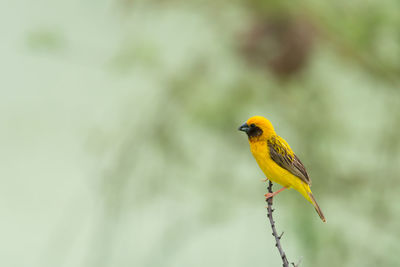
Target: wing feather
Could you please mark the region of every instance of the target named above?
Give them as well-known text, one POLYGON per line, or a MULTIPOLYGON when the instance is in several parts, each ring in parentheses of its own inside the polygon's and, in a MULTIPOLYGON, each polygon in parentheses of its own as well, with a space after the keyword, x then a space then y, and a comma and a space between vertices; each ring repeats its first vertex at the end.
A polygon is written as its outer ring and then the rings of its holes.
POLYGON ((275 136, 268 140, 268 145, 271 159, 275 162, 281 167, 285 169, 294 175, 302 180, 309 185, 311 185, 311 181, 306 170, 304 166, 298 157, 294 153, 289 146, 286 141, 278 136, 275 136))

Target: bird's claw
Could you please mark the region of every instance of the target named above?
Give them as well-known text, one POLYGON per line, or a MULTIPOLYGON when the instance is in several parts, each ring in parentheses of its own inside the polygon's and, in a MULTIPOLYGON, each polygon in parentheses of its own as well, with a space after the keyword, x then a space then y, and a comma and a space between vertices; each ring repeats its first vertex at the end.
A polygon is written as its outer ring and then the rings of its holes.
POLYGON ((275 195, 272 193, 268 193, 264 195, 266 198, 267 201, 268 199, 273 197, 275 195))

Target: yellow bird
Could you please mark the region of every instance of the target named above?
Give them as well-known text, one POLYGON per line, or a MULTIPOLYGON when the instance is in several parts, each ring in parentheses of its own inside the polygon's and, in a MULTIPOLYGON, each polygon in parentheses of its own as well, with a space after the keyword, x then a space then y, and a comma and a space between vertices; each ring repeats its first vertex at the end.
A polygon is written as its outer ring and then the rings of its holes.
POLYGON ((283 188, 273 193, 269 193, 265 195, 267 199, 288 188, 293 188, 302 194, 315 208, 322 221, 327 222, 310 189, 311 181, 305 168, 301 161, 294 153, 287 142, 282 138, 277 135, 270 121, 262 116, 255 116, 248 119, 244 124, 239 127, 239 130, 247 133, 251 151, 259 166, 268 179, 283 186, 283 188))

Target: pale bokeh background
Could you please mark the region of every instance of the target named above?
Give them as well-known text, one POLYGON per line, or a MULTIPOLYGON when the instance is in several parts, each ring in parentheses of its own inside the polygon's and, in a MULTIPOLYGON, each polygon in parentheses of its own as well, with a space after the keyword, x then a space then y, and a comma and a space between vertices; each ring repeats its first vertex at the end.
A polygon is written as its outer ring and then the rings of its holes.
POLYGON ((251 115, 266 115, 305 163, 313 181, 313 191, 328 220, 324 225, 312 207, 295 191, 284 192, 275 199, 275 217, 279 231, 286 231, 281 241, 290 261, 302 260, 302 266, 400 266, 400 208, 399 204, 400 138, 400 20, 397 1, 336 1, 332 3, 317 1, 227 1, 134 0, 84 1, 0 1, 1 40, 0 143, 0 213, 0 266, 25 267, 180 266, 281 266, 267 219, 263 194, 267 189, 259 180, 264 177, 250 154, 246 137, 236 129, 251 115))

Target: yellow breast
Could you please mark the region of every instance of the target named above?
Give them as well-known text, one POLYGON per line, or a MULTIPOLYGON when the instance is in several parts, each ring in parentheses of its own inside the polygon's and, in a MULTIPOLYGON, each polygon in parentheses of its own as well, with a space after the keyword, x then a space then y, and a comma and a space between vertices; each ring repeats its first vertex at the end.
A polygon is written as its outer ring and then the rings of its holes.
POLYGON ((256 142, 250 142, 250 147, 251 151, 259 166, 264 173, 268 179, 283 186, 288 188, 293 186, 297 182, 298 178, 293 175, 287 170, 282 168, 276 163, 271 159, 267 143, 264 141, 261 142, 260 141, 256 142))

